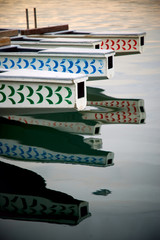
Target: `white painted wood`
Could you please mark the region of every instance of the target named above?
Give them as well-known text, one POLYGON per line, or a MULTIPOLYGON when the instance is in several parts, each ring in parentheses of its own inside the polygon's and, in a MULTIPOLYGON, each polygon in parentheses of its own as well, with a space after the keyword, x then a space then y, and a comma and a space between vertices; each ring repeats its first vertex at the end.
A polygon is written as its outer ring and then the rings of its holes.
POLYGON ((70 47, 83 48, 100 49, 101 45, 101 39, 97 39, 75 38, 47 38, 32 38, 25 36, 17 36, 19 37, 15 37, 11 38, 11 44, 15 45, 19 45, 24 47, 41 48, 49 48, 66 47, 70 47))
POLYGON ((114 56, 115 52, 112 50, 88 49, 76 48, 66 48, 44 49, 46 50, 38 49, 24 48, 19 46, 11 45, 10 47, 6 47, 0 48, 0 65, 2 69, 28 69, 41 70, 70 73, 82 74, 86 74, 90 80, 93 79, 97 80, 100 79, 104 79, 111 78, 114 74, 114 56))
MULTIPOLYGON (((108 32, 110 31, 102 32, 86 32, 84 31, 82 32, 74 30, 69 30, 67 31, 63 31, 51 33, 46 33, 42 35, 41 34, 41 38, 58 38, 56 37, 63 38, 82 38, 93 39, 91 38, 97 39, 101 39, 101 49, 111 49, 115 51, 116 52, 116 56, 121 55, 125 55, 132 54, 141 53, 144 51, 144 47, 146 32, 126 32, 128 31, 120 32, 108 32)), ((34 35, 31 37, 39 37, 39 35, 34 35)))
POLYGON ((86 83, 87 77, 84 75, 78 74, 50 72, 46 71, 30 70, 26 70, 4 70, 0 71, 0 115, 13 114, 18 113, 27 113, 31 108, 33 111, 44 112, 57 109, 60 110, 67 109, 71 109, 81 110, 86 107, 86 83))

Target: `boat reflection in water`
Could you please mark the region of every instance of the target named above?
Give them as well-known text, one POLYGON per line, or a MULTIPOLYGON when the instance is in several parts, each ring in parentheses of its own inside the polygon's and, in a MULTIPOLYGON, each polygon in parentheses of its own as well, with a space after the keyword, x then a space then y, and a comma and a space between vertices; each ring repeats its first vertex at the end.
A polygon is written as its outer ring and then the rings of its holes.
POLYGON ((122 124, 138 124, 145 123, 146 115, 144 105, 144 100, 142 99, 137 99, 119 98, 115 98, 108 96, 103 93, 103 89, 93 88, 91 88, 91 87, 87 89, 87 105, 97 108, 89 111, 83 111, 83 119, 90 120, 94 120, 100 123, 105 124, 110 124, 108 123, 115 124, 113 123, 122 124))
POLYGON ((91 137, 92 138, 85 138, 79 134, 96 135, 100 133, 100 128, 102 124, 141 124, 145 122, 146 116, 144 106, 144 101, 141 99, 121 99, 110 97, 104 94, 102 89, 87 87, 87 97, 88 101, 87 103, 89 110, 59 113, 43 114, 37 114, 30 116, 5 116, 1 118, 0 145, 0 154, 13 159, 20 160, 51 162, 56 163, 56 162, 63 163, 79 164, 104 167, 113 165, 114 152, 104 151, 99 150, 102 146, 102 140, 91 137))
POLYGON ((38 221, 54 223, 60 224, 75 225, 79 224, 83 220, 91 215, 89 212, 89 207, 88 202, 75 199, 71 196, 61 192, 52 190, 46 188, 45 180, 39 175, 34 172, 9 164, 0 161, 0 218, 9 219, 31 221, 38 221))
POLYGON ((119 124, 123 123, 136 124, 144 123, 146 118, 146 114, 144 106, 144 99, 115 98, 104 94, 103 89, 90 87, 87 87, 87 106, 90 107, 89 110, 78 111, 74 112, 68 112, 48 114, 44 114, 25 116, 6 116, 7 119, 23 122, 27 124, 48 126, 62 131, 81 134, 95 135, 100 133, 100 129, 102 124, 116 123, 119 124))
POLYGON ((79 164, 83 165, 105 167, 113 165, 113 160, 114 154, 109 151, 103 151, 95 149, 97 145, 101 145, 101 141, 96 142, 94 139, 88 139, 84 140, 84 137, 79 135, 69 133, 57 130, 56 129, 43 126, 29 125, 16 121, 11 121, 1 117, 0 128, 0 155, 13 159, 20 160, 42 162, 62 163, 79 164))
MULTIPOLYGON (((146 116, 144 106, 144 101, 141 99, 123 99, 113 98, 105 95, 102 89, 87 87, 87 103, 89 110, 70 112, 19 116, 4 116, 0 118, 0 155, 8 158, 14 160, 59 163, 65 163, 101 167, 106 167, 114 165, 113 161, 114 153, 109 151, 100 150, 102 147, 102 139, 83 136, 86 135, 96 135, 100 134, 100 127, 104 124, 110 124, 114 123, 121 124, 141 124, 145 122, 146 116)), ((67 194, 52 190, 46 188, 43 178, 33 172, 11 165, 1 162, 0 165, 0 178, 1 182, 0 189, 0 218, 18 219, 36 221, 45 221, 55 223, 60 223, 74 225, 78 223, 89 216, 88 203, 84 201, 77 200, 67 194), (11 176, 8 179, 7 175, 11 176)), ((92 193, 96 195, 106 196, 112 192, 106 189, 101 189, 92 193)))

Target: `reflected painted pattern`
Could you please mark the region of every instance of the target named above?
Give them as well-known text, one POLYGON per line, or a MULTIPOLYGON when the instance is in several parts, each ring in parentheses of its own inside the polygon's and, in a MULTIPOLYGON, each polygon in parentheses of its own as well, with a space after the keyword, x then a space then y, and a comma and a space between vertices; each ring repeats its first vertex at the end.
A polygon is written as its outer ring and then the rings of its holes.
POLYGON ((63 163, 78 164, 82 165, 95 166, 104 167, 111 166, 113 165, 112 161, 113 157, 113 153, 110 152, 106 153, 106 156, 86 155, 78 154, 71 154, 55 152, 48 150, 47 149, 34 146, 30 146, 19 144, 13 141, 6 140, 0 139, 0 155, 11 158, 15 159, 31 161, 49 162, 56 163, 63 163))
POLYGON ((3 116, 6 118, 10 120, 13 120, 25 123, 26 124, 37 125, 50 127, 61 131, 74 133, 81 134, 95 135, 100 134, 100 129, 102 124, 98 123, 95 121, 83 121, 83 118, 79 119, 79 123, 78 121, 73 121, 75 120, 74 116, 78 115, 78 113, 67 113, 67 115, 64 111, 64 113, 60 114, 46 114, 27 116, 15 116, 17 115, 3 116), (71 122, 65 118, 68 115, 72 115, 73 117, 71 122), (60 117, 58 119, 57 115, 60 117))
POLYGON ((104 94, 102 89, 97 88, 87 87, 87 100, 88 98, 87 104, 88 108, 93 106, 96 109, 85 110, 77 112, 52 113, 50 114, 39 114, 27 116, 16 116, 12 115, 8 116, 3 116, 10 120, 14 120, 22 122, 27 124, 36 125, 46 126, 57 129, 62 131, 74 133, 89 134, 95 135, 100 134, 100 131, 102 124, 115 124, 113 123, 120 124, 140 124, 145 122, 146 116, 145 108, 143 99, 135 99, 115 98, 104 94))
POLYGON ((89 142, 85 141, 83 137, 78 135, 75 135, 56 130, 51 128, 40 126, 31 125, 27 125, 23 123, 17 123, 6 119, 1 119, 0 130, 0 155, 16 160, 31 161, 41 162, 60 163, 66 163, 93 166, 103 167, 112 166, 113 164, 114 153, 109 151, 104 151, 98 150, 92 148, 91 139, 89 142))
POLYGON ((105 110, 99 111, 94 110, 90 111, 84 111, 83 116, 84 119, 89 120, 96 120, 105 123, 125 123, 138 124, 143 123, 145 122, 145 118, 143 112, 130 112, 125 109, 120 111, 119 111, 107 112, 105 110))
POLYGON ((146 113, 145 115, 144 101, 141 99, 120 99, 111 97, 104 94, 102 89, 88 87, 87 90, 88 107, 94 106, 94 109, 72 112, 45 114, 37 114, 29 116, 5 116, 1 119, 0 146, 0 154, 15 160, 35 161, 59 163, 65 163, 104 167, 112 166, 113 164, 114 153, 109 151, 102 151, 97 149, 103 148, 101 139, 89 138, 88 139, 78 135, 72 134, 70 133, 95 134, 100 134, 100 126, 103 124, 141 124, 145 122, 146 113))
POLYGON ((137 124, 144 123, 146 118, 146 114, 144 104, 144 100, 142 99, 134 99, 116 98, 109 96, 108 96, 103 93, 103 89, 93 88, 89 87, 88 89, 87 87, 87 100, 88 98, 87 104, 88 106, 92 106, 97 107, 97 109, 88 111, 82 111, 83 115, 83 119, 90 120, 94 120, 99 121, 104 124, 108 123, 112 123, 112 124, 116 123, 122 124, 120 123, 133 124, 137 124))
POLYGON ((25 169, 1 162, 0 163, 0 178, 1 182, 0 189, 0 218, 21 220, 32 221, 38 221, 54 223, 60 224, 75 225, 79 224, 83 220, 91 215, 89 212, 89 207, 88 202, 80 200, 75 199, 71 196, 64 193, 52 190, 46 188, 46 185, 43 178, 37 174, 31 171, 25 169), (8 179, 8 173, 11 176, 8 179))

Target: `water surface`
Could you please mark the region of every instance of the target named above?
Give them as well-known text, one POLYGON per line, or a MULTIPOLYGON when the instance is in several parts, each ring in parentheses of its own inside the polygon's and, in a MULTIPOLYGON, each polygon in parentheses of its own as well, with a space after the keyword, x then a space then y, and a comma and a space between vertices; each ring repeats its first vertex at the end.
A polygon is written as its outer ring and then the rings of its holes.
MULTIPOLYGON (((114 166, 100 167, 77 164, 46 163, 8 159, 4 156, 0 158, 2 162, 30 170, 39 175, 45 182, 48 189, 66 194, 75 199, 84 201, 88 203, 90 215, 74 226, 67 224, 62 224, 23 220, 16 220, 12 218, 0 219, 0 239, 28 239, 66 239, 88 239, 103 240, 107 238, 112 240, 121 239, 133 239, 158 240, 160 236, 159 228, 160 216, 160 159, 160 124, 159 106, 160 96, 160 85, 159 81, 160 75, 160 27, 159 23, 160 1, 132 1, 126 0, 120 1, 103 0, 99 2, 92 0, 85 1, 81 0, 55 1, 50 0, 46 2, 40 0, 32 1, 4 1, 0 0, 0 28, 26 28, 25 17, 25 8, 29 8, 30 18, 30 27, 33 27, 33 7, 37 8, 38 27, 60 24, 69 24, 70 29, 94 31, 146 31, 145 49, 143 54, 130 56, 116 57, 115 62, 115 75, 111 80, 88 82, 88 86, 104 90, 104 94, 116 98, 128 98, 143 99, 145 104, 146 119, 144 124, 102 124, 100 134, 91 136, 78 134, 76 142, 82 145, 81 152, 87 147, 88 138, 99 139, 100 147, 96 153, 108 151, 114 153, 114 166)), ((18 134, 15 127, 15 136, 13 140, 20 144, 35 146, 32 137, 30 140, 24 137, 23 142, 18 142, 18 134)), ((38 147, 48 147, 45 139, 39 139, 38 147)), ((53 144, 48 145, 52 151, 56 140, 53 136, 53 144)), ((69 137, 72 146, 75 138, 69 137)), ((37 135, 44 129, 39 127, 37 135)), ((6 171, 6 179, 10 177, 6 171)), ((20 187, 25 191, 25 185, 20 187)))

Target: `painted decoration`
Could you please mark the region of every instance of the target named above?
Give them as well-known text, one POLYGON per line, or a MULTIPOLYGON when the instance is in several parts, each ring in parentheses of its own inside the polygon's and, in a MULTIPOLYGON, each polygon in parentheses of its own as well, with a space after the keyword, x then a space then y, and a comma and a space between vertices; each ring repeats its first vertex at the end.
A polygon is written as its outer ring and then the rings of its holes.
POLYGON ((46 188, 45 180, 39 175, 32 171, 9 164, 0 161, 0 178, 1 182, 0 189, 0 214, 1 218, 31 221, 37 221, 55 223, 60 224, 73 225, 77 225, 83 220, 91 215, 89 211, 89 203, 85 201, 76 199, 72 197, 72 196, 62 192, 46 188), (9 173, 10 178, 9 181, 7 176, 9 173), (8 185, 8 181, 10 182, 8 185))
POLYGON ((105 151, 97 149, 92 148, 91 144, 84 142, 84 137, 75 134, 71 134, 67 132, 60 131, 55 129, 42 126, 38 126, 21 123, 17 124, 16 121, 10 121, 2 117, 0 127, 0 155, 15 160, 41 162, 59 163, 84 165, 102 167, 106 167, 114 165, 113 161, 114 153, 110 151, 105 151))
POLYGON ((97 106, 109 108, 115 108, 117 109, 126 108, 128 112, 133 111, 135 113, 139 111, 141 106, 141 109, 142 107, 144 112, 144 100, 142 99, 133 99, 135 100, 129 99, 117 99, 119 98, 115 99, 113 98, 112 100, 100 101, 87 101, 87 105, 90 106, 97 106))
POLYGON ((88 111, 83 111, 83 119, 90 120, 94 120, 100 122, 104 124, 110 123, 114 124, 115 123, 130 123, 137 124, 144 123, 146 118, 146 114, 144 104, 144 100, 142 99, 138 99, 116 98, 112 97, 104 94, 102 89, 98 88, 88 87, 87 90, 87 100, 88 98, 87 105, 89 106, 100 107, 101 109, 94 110, 88 111))
POLYGON ((134 124, 144 123, 145 119, 143 118, 142 114, 138 113, 134 113, 128 112, 124 110, 125 111, 109 112, 110 113, 104 112, 95 112, 85 113, 84 115, 84 119, 90 119, 104 122, 105 123, 136 123, 134 124))
POLYGON ((146 32, 101 32, 89 32, 69 31, 65 31, 65 33, 60 33, 56 32, 52 33, 48 33, 47 35, 41 35, 38 37, 49 38, 58 38, 56 37, 63 38, 76 38, 97 39, 101 39, 101 49, 105 49, 106 50, 111 49, 115 51, 117 56, 120 55, 131 54, 138 53, 142 53, 144 49, 145 39, 146 32))
POLYGON ((105 50, 111 49, 117 52, 119 51, 120 52, 136 52, 140 49, 139 48, 138 40, 129 38, 127 39, 121 38, 113 39, 105 38, 107 39, 103 39, 101 43, 101 49, 107 49, 105 50))
POLYGON ((45 107, 54 105, 54 107, 63 105, 64 106, 73 105, 73 96, 71 87, 65 86, 59 84, 58 86, 53 86, 53 84, 44 84, 38 83, 40 84, 31 83, 33 84, 25 83, 20 82, 22 83, 15 82, 14 84, 10 82, 8 83, 4 81, 5 82, 0 82, 0 105, 2 104, 4 108, 5 104, 8 107, 15 106, 29 107, 27 106, 45 107))
POLYGON ((94 155, 78 154, 72 154, 56 152, 40 147, 23 145, 24 144, 19 144, 14 141, 10 140, 6 140, 0 139, 0 155, 18 160, 33 161, 41 162, 60 163, 86 165, 90 166, 103 167, 111 166, 113 165, 113 161, 114 154, 111 152, 106 152, 106 155, 102 156, 94 155))
MULTIPOLYGON (((10 116, 2 116, 10 120, 13 120, 25 123, 26 124, 36 125, 45 126, 53 128, 66 132, 83 134, 87 134, 92 135, 99 134, 100 130, 101 124, 95 122, 91 125, 87 124, 87 122, 77 122, 55 121, 51 120, 43 119, 43 115, 42 118, 41 118, 26 116, 8 115, 10 116)), ((65 114, 64 112, 63 115, 65 114)))
POLYGON ((86 58, 88 59, 82 58, 84 59, 78 58, 72 58, 74 59, 68 58, 58 58, 38 57, 40 56, 34 57, 24 57, 26 56, 20 57, 9 56, 3 57, 1 55, 0 60, 0 68, 5 69, 23 69, 44 70, 57 72, 61 72, 81 74, 86 74, 92 76, 103 76, 106 74, 105 67, 105 58, 104 60, 95 58, 86 58))

